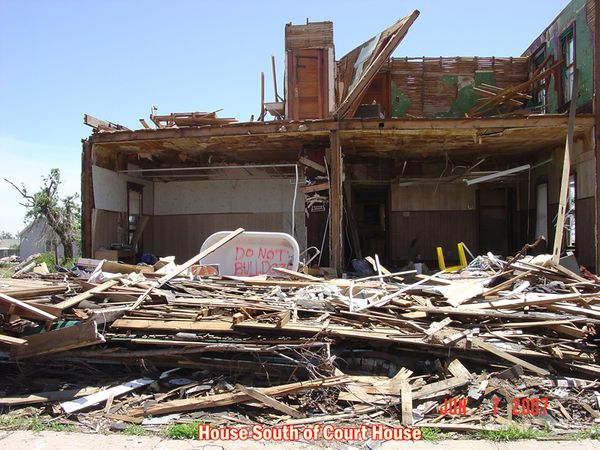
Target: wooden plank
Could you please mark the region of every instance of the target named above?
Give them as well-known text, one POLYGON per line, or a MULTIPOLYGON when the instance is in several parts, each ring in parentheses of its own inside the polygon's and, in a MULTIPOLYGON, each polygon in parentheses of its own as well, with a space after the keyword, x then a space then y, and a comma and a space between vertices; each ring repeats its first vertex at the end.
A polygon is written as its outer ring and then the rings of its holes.
POLYGON ((88 114, 84 114, 84 124, 90 126, 96 130, 103 131, 132 131, 124 126, 107 121, 99 119, 95 117, 88 114))
POLYGON ((431 396, 438 393, 468 384, 470 382, 470 378, 453 377, 448 379, 428 384, 424 386, 420 389, 413 392, 412 398, 415 400, 431 396))
POLYGON ((10 345, 23 345, 27 344, 27 340, 19 338, 0 334, 0 343, 10 345))
POLYGON ((466 367, 457 359, 455 359, 450 362, 448 366, 448 370, 454 377, 463 378, 472 378, 471 374, 466 367))
POLYGON ((433 322, 424 332, 427 336, 431 336, 444 328, 452 322, 451 318, 448 317, 439 322, 433 322))
POLYGON ((160 287, 166 283, 170 280, 189 268, 203 258, 207 256, 215 251, 230 241, 237 236, 245 231, 243 228, 238 228, 205 250, 201 252, 187 261, 182 265, 178 267, 158 280, 158 287, 160 287))
POLYGON ((0 397, 0 405, 9 406, 30 405, 51 402, 64 401, 94 393, 101 389, 97 387, 88 387, 80 389, 75 389, 60 391, 56 391, 40 392, 35 394, 12 397, 0 397))
POLYGON ((302 186, 299 188, 302 192, 306 194, 309 193, 322 191, 329 190, 330 186, 329 183, 325 182, 327 183, 320 183, 312 185, 302 186))
POLYGON ((303 156, 298 159, 299 163, 312 168, 322 173, 327 173, 326 167, 306 157, 303 156))
POLYGON ((546 376, 550 374, 550 372, 546 370, 536 366, 515 356, 508 353, 494 345, 486 342, 479 338, 473 337, 472 340, 473 344, 493 354, 514 364, 517 364, 521 366, 525 369, 527 369, 539 375, 546 376))
POLYGON ((323 282, 324 279, 316 277, 295 271, 284 268, 278 267, 273 267, 273 271, 303 280, 317 282, 323 282))
POLYGON ((102 264, 102 270, 106 272, 117 273, 153 273, 154 269, 152 266, 136 265, 122 263, 106 260, 102 264))
MULTIPOLYGON (((501 300, 477 303, 467 305, 467 308, 472 310, 485 309, 515 309, 527 306, 533 306, 550 305, 570 300, 578 300, 584 298, 597 296, 597 294, 540 294, 536 296, 529 294, 525 298, 521 298, 512 300, 501 300)), ((457 309, 461 309, 460 305, 457 309)))
MULTIPOLYGON (((553 265, 558 266, 560 259, 560 253, 561 253, 565 219, 567 211, 567 204, 570 172, 571 158, 574 136, 574 129, 578 95, 578 69, 575 69, 574 74, 572 93, 570 105, 566 140, 565 144, 559 201, 553 247, 552 258, 553 265)), ((600 112, 596 111, 598 115, 600 112)))
POLYGON ((379 307, 389 303, 392 299, 396 298, 402 294, 409 291, 415 287, 419 285, 423 284, 432 279, 445 272, 444 270, 441 271, 422 279, 414 284, 404 287, 393 293, 387 295, 383 297, 377 301, 367 306, 356 309, 356 312, 369 308, 374 307, 379 307))
POLYGON ((330 130, 330 137, 329 159, 330 167, 330 184, 329 197, 330 219, 329 237, 330 265, 339 275, 343 269, 343 193, 342 189, 343 171, 343 163, 339 131, 337 130, 330 130))
POLYGON ((182 331, 227 332, 231 332, 233 324, 231 321, 211 320, 188 321, 172 320, 158 320, 136 319, 123 318, 117 320, 112 323, 111 328, 121 329, 144 330, 150 331, 155 330, 182 331))
POLYGON ((413 411, 412 398, 412 394, 410 385, 407 379, 400 382, 401 402, 402 418, 401 423, 405 426, 412 426, 413 424, 412 409, 413 411))
POLYGON ((96 324, 93 320, 84 323, 56 330, 36 334, 25 338, 28 344, 12 348, 11 355, 16 359, 23 359, 65 351, 71 349, 97 344, 105 342, 104 337, 98 333, 96 324))
POLYGON ((44 311, 37 307, 30 304, 14 298, 6 294, 0 293, 0 311, 10 315, 14 314, 26 318, 45 321, 55 321, 57 317, 49 313, 44 311))
POLYGON ((107 389, 78 399, 61 403, 60 407, 64 413, 68 414, 97 405, 108 400, 109 398, 113 398, 123 395, 128 392, 144 387, 155 382, 154 378, 143 377, 107 389))
POLYGON ((240 392, 242 392, 250 397, 263 403, 268 406, 292 417, 298 419, 307 417, 303 413, 263 393, 257 389, 252 388, 237 384, 236 387, 240 392))
POLYGON ((107 290, 119 283, 119 280, 109 280, 99 285, 98 285, 91 289, 81 293, 73 297, 56 304, 54 306, 63 310, 70 308, 77 305, 83 301, 93 297, 94 296, 107 290))
MULTIPOLYGON (((242 391, 234 391, 194 398, 173 400, 149 406, 146 408, 136 408, 129 411, 129 414, 133 416, 148 415, 160 415, 172 413, 184 412, 231 405, 246 402, 254 399, 242 391)), ((258 389, 263 394, 273 397, 283 396, 308 390, 343 385, 351 380, 347 377, 330 377, 308 381, 304 381, 271 387, 258 389)))
POLYGON ((62 286, 48 286, 36 288, 4 289, 3 288, 0 292, 10 296, 15 299, 19 299, 21 300, 34 298, 42 296, 60 294, 64 294, 67 289, 64 285, 62 286))

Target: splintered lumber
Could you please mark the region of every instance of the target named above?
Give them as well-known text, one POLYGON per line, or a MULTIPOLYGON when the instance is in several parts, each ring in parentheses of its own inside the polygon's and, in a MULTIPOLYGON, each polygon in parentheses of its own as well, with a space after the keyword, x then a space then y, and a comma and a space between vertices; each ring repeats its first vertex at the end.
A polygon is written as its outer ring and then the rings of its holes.
POLYGON ((472 377, 471 373, 465 367, 458 359, 453 359, 448 365, 448 371, 455 377, 463 378, 467 378, 467 379, 472 377))
POLYGON ((436 291, 440 292, 446 299, 447 303, 455 307, 456 307, 466 302, 471 299, 480 295, 484 292, 484 284, 489 280, 477 280, 466 282, 456 282, 451 285, 436 287, 436 291))
POLYGON ((0 293, 0 312, 10 315, 18 315, 30 319, 46 321, 55 321, 57 317, 30 304, 11 297, 8 295, 0 293))
POLYGON ((275 267, 271 270, 289 276, 293 278, 297 278, 303 280, 317 282, 321 282, 325 281, 321 278, 316 277, 302 273, 287 269, 285 268, 275 267))
POLYGON ((27 344, 27 340, 19 338, 0 334, 0 342, 1 344, 14 345, 22 345, 27 344))
POLYGON ((155 379, 147 377, 143 377, 107 389, 78 399, 64 402, 60 404, 60 407, 64 413, 69 414, 101 403, 106 401, 110 398, 116 398, 130 391, 144 387, 155 382, 155 379))
POLYGON ((22 300, 27 299, 32 299, 40 296, 58 294, 64 294, 66 290, 66 286, 42 286, 38 288, 11 289, 7 290, 2 290, 2 293, 6 294, 13 298, 22 300))
POLYGON ((238 228, 205 250, 201 252, 187 261, 182 265, 177 267, 169 273, 158 280, 158 287, 160 287, 184 271, 188 269, 199 261, 212 253, 240 234, 246 231, 242 228, 238 228))
POLYGON ((236 387, 239 391, 263 403, 268 406, 277 410, 294 418, 306 418, 305 414, 263 393, 256 389, 237 384, 236 387))
POLYGON ((410 385, 407 379, 400 382, 401 403, 402 417, 402 421, 401 421, 404 426, 413 426, 413 418, 412 413, 413 409, 412 400, 412 394, 410 385))
POLYGON ((452 389, 468 384, 470 381, 470 377, 453 377, 448 379, 437 382, 431 383, 424 386, 420 389, 412 393, 413 400, 421 399, 422 398, 432 396, 443 392, 447 390, 452 389))
POLYGON ((35 253, 26 258, 26 259, 14 267, 15 272, 19 271, 26 266, 36 259, 41 256, 41 253, 35 253))
MULTIPOLYGON (((130 410, 130 415, 134 416, 147 415, 159 415, 182 412, 195 411, 200 409, 213 408, 247 402, 254 398, 245 393, 240 391, 235 391, 195 398, 174 400, 150 406, 146 408, 138 408, 130 410)), ((273 397, 284 396, 308 390, 336 386, 350 382, 350 378, 337 376, 313 380, 293 383, 265 388, 256 388, 256 390, 265 395, 273 397)))
POLYGON ((415 286, 421 285, 437 277, 441 274, 445 272, 445 269, 434 274, 422 279, 414 284, 404 287, 393 293, 387 295, 375 302, 366 306, 358 308, 354 311, 358 312, 365 309, 373 307, 380 307, 385 305, 393 299, 398 297, 404 293, 414 289, 415 286))
MULTIPOLYGON (((574 136, 575 119, 577 106, 577 101, 571 101, 570 105, 566 139, 564 153, 559 201, 553 248, 552 257, 552 264, 558 266, 560 259, 561 247, 563 239, 564 227, 567 211, 567 205, 569 185, 571 158, 574 136)), ((572 98, 573 99, 578 99, 578 89, 577 80, 578 70, 575 70, 574 74, 572 98)))
MULTIPOLYGON (((106 272, 115 273, 153 273, 155 269, 151 266, 126 264, 112 261, 104 260, 102 264, 102 271, 106 272)), ((149 217, 143 216, 147 219, 149 217)))
POLYGON ((327 173, 327 169, 323 165, 305 157, 299 157, 298 162, 304 165, 312 168, 322 173, 327 173))
POLYGON ((452 322, 452 319, 447 317, 448 318, 446 318, 439 322, 433 322, 424 332, 427 336, 431 336, 441 330, 452 322))
POLYGON ((98 392, 101 389, 97 387, 85 387, 87 388, 56 391, 40 392, 36 394, 12 397, 0 397, 0 405, 9 406, 28 405, 60 401, 65 401, 98 392))
POLYGON ((83 323, 56 330, 36 334, 25 338, 27 345, 18 346, 13 349, 11 355, 16 359, 23 359, 55 353, 86 346, 93 345, 106 342, 104 338, 97 330, 95 321, 90 321, 83 323))
POLYGON ((155 331, 162 330, 179 332, 180 331, 224 332, 229 332, 233 331, 233 322, 230 320, 226 321, 222 320, 208 320, 190 321, 168 320, 158 320, 136 319, 123 318, 115 321, 110 328, 155 331))
POLYGON ((520 307, 531 306, 552 305, 550 304, 571 300, 576 300, 584 298, 597 296, 598 294, 534 294, 527 294, 522 298, 511 300, 501 300, 470 304, 466 306, 469 309, 511 309, 520 307))
POLYGON ((119 283, 119 280, 109 280, 105 282, 75 296, 52 306, 60 308, 64 311, 66 309, 76 306, 83 301, 93 297, 94 296, 107 290, 119 283))
POLYGON ((473 337, 472 340, 473 344, 489 352, 514 364, 517 364, 521 366, 525 369, 527 369, 539 375, 546 376, 550 374, 550 372, 546 370, 536 366, 521 359, 502 350, 496 346, 492 344, 484 342, 482 339, 473 337))
POLYGON ((30 272, 36 267, 37 264, 34 260, 19 270, 15 272, 12 276, 12 278, 20 278, 27 273, 30 272))

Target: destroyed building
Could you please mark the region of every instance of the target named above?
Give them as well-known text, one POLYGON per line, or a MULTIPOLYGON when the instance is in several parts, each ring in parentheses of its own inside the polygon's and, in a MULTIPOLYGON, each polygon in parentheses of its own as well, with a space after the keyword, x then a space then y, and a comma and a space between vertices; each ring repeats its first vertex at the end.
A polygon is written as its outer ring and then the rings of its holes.
POLYGON ((285 26, 285 100, 276 93, 275 102, 264 102, 259 121, 241 123, 216 117, 215 112, 151 116, 155 129, 142 119, 143 129, 133 130, 86 116, 86 123, 96 130, 83 144, 83 256, 133 261, 136 251, 129 248, 135 238, 138 254, 175 255, 178 261, 191 257, 212 232, 243 227, 250 230, 288 232, 297 239, 302 250, 312 247, 323 250, 317 262, 343 272, 353 258, 376 254, 389 267, 399 267, 411 261, 437 265, 436 247, 442 247, 448 260, 458 260, 456 243, 462 242, 474 253, 509 255, 542 234, 548 239, 547 247, 552 250, 559 199, 569 108, 575 98, 576 114, 573 125, 568 192, 568 210, 562 249, 573 250, 580 264, 596 271, 598 256, 596 199, 597 195, 598 101, 594 94, 598 85, 599 64, 594 1, 573 0, 520 56, 434 57, 390 57, 419 15, 417 10, 345 55, 336 59, 331 21, 285 26))
POLYGON ((574 0, 520 57, 390 58, 419 13, 409 15, 339 59, 334 55, 332 22, 287 25, 284 98, 275 89, 274 102, 264 101, 257 121, 241 123, 209 113, 154 114, 136 131, 86 115, 85 122, 96 130, 83 144, 83 253, 75 268, 59 273, 36 273, 34 257, 19 263, 0 290, 0 344, 10 350, 0 353, 7 374, 0 385, 0 408, 15 414, 46 414, 50 421, 104 431, 126 423, 152 427, 173 422, 216 426, 340 424, 390 425, 463 432, 492 432, 516 425, 566 436, 589 431, 600 418, 598 348, 600 341, 600 278, 583 269, 564 267, 560 250, 573 250, 580 264, 597 270, 596 154, 600 100, 596 97, 600 42, 594 1, 574 0), (233 265, 235 274, 212 271, 210 257, 258 237, 261 231, 287 232, 295 253, 311 248, 302 263, 288 268, 282 252, 261 248, 270 273, 249 277, 265 267, 256 260, 233 265), (388 271, 410 261, 437 265, 438 247, 464 267, 423 274, 414 270, 388 271), (374 265, 369 274, 341 276, 355 258, 374 265), (152 265, 150 255, 174 255, 177 262, 164 258, 152 265), (468 265, 458 248, 471 249, 468 265))

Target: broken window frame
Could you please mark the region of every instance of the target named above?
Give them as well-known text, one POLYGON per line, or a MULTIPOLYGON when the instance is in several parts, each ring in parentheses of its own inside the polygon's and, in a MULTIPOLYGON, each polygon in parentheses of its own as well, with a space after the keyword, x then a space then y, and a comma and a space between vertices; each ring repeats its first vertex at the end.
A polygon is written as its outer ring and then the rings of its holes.
POLYGON ((567 200, 564 228, 565 228, 564 239, 564 248, 571 251, 575 251, 576 247, 576 210, 577 188, 577 178, 576 173, 572 172, 569 177, 567 200))
MULTIPOLYGON (((533 105, 536 109, 539 108, 539 113, 545 114, 547 111, 547 85, 546 78, 543 78, 532 85, 532 89, 533 105)), ((546 56, 546 47, 543 43, 532 56, 532 73, 534 73, 542 64, 545 60, 546 56)))
POLYGON ((143 214, 143 185, 131 182, 127 182, 127 243, 131 244, 140 218, 143 214), (132 213, 132 194, 139 194, 137 209, 137 214, 132 213))
POLYGON ((569 105, 572 98, 573 88, 574 88, 573 83, 576 65, 576 48, 574 24, 572 24, 560 35, 560 54, 563 63, 561 69, 561 97, 562 105, 565 106, 569 105))

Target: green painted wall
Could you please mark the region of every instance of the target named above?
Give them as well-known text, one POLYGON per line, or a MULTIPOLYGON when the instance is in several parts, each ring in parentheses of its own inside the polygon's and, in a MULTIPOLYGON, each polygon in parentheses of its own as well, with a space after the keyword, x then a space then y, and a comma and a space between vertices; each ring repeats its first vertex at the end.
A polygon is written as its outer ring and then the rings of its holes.
MULTIPOLYGON (((575 39, 575 59, 578 72, 578 88, 579 94, 576 106, 581 107, 589 103, 593 97, 593 33, 588 24, 586 10, 586 0, 572 0, 565 8, 558 17, 536 41, 534 45, 545 45, 546 55, 550 55, 553 63, 561 60, 561 36, 574 23, 575 39)), ((562 105, 560 93, 561 76, 552 75, 549 81, 547 93, 547 113, 557 113, 562 105)), ((533 52, 537 49, 529 47, 533 52)))
POLYGON ((454 118, 465 117, 465 113, 467 112, 477 104, 477 99, 482 98, 472 89, 483 83, 491 85, 496 85, 495 73, 486 71, 484 72, 475 72, 473 83, 470 83, 459 86, 458 76, 454 75, 442 75, 442 82, 458 88, 458 93, 448 112, 442 113, 438 113, 435 117, 445 117, 454 118))
MULTIPOLYGON (((494 73, 490 71, 483 71, 481 72, 475 72, 473 81, 469 83, 461 83, 458 75, 452 74, 445 74, 441 75, 441 82, 457 91, 456 99, 452 103, 448 111, 436 114, 436 117, 458 118, 465 117, 465 113, 477 104, 477 99, 481 97, 472 89, 482 83, 496 86, 496 78, 494 73)), ((410 105, 410 99, 392 80, 391 84, 392 108, 392 117, 405 117, 410 105)))
POLYGON ((392 117, 405 117, 408 109, 410 105, 410 100, 407 95, 402 92, 398 87, 392 79, 391 84, 391 101, 392 117))

